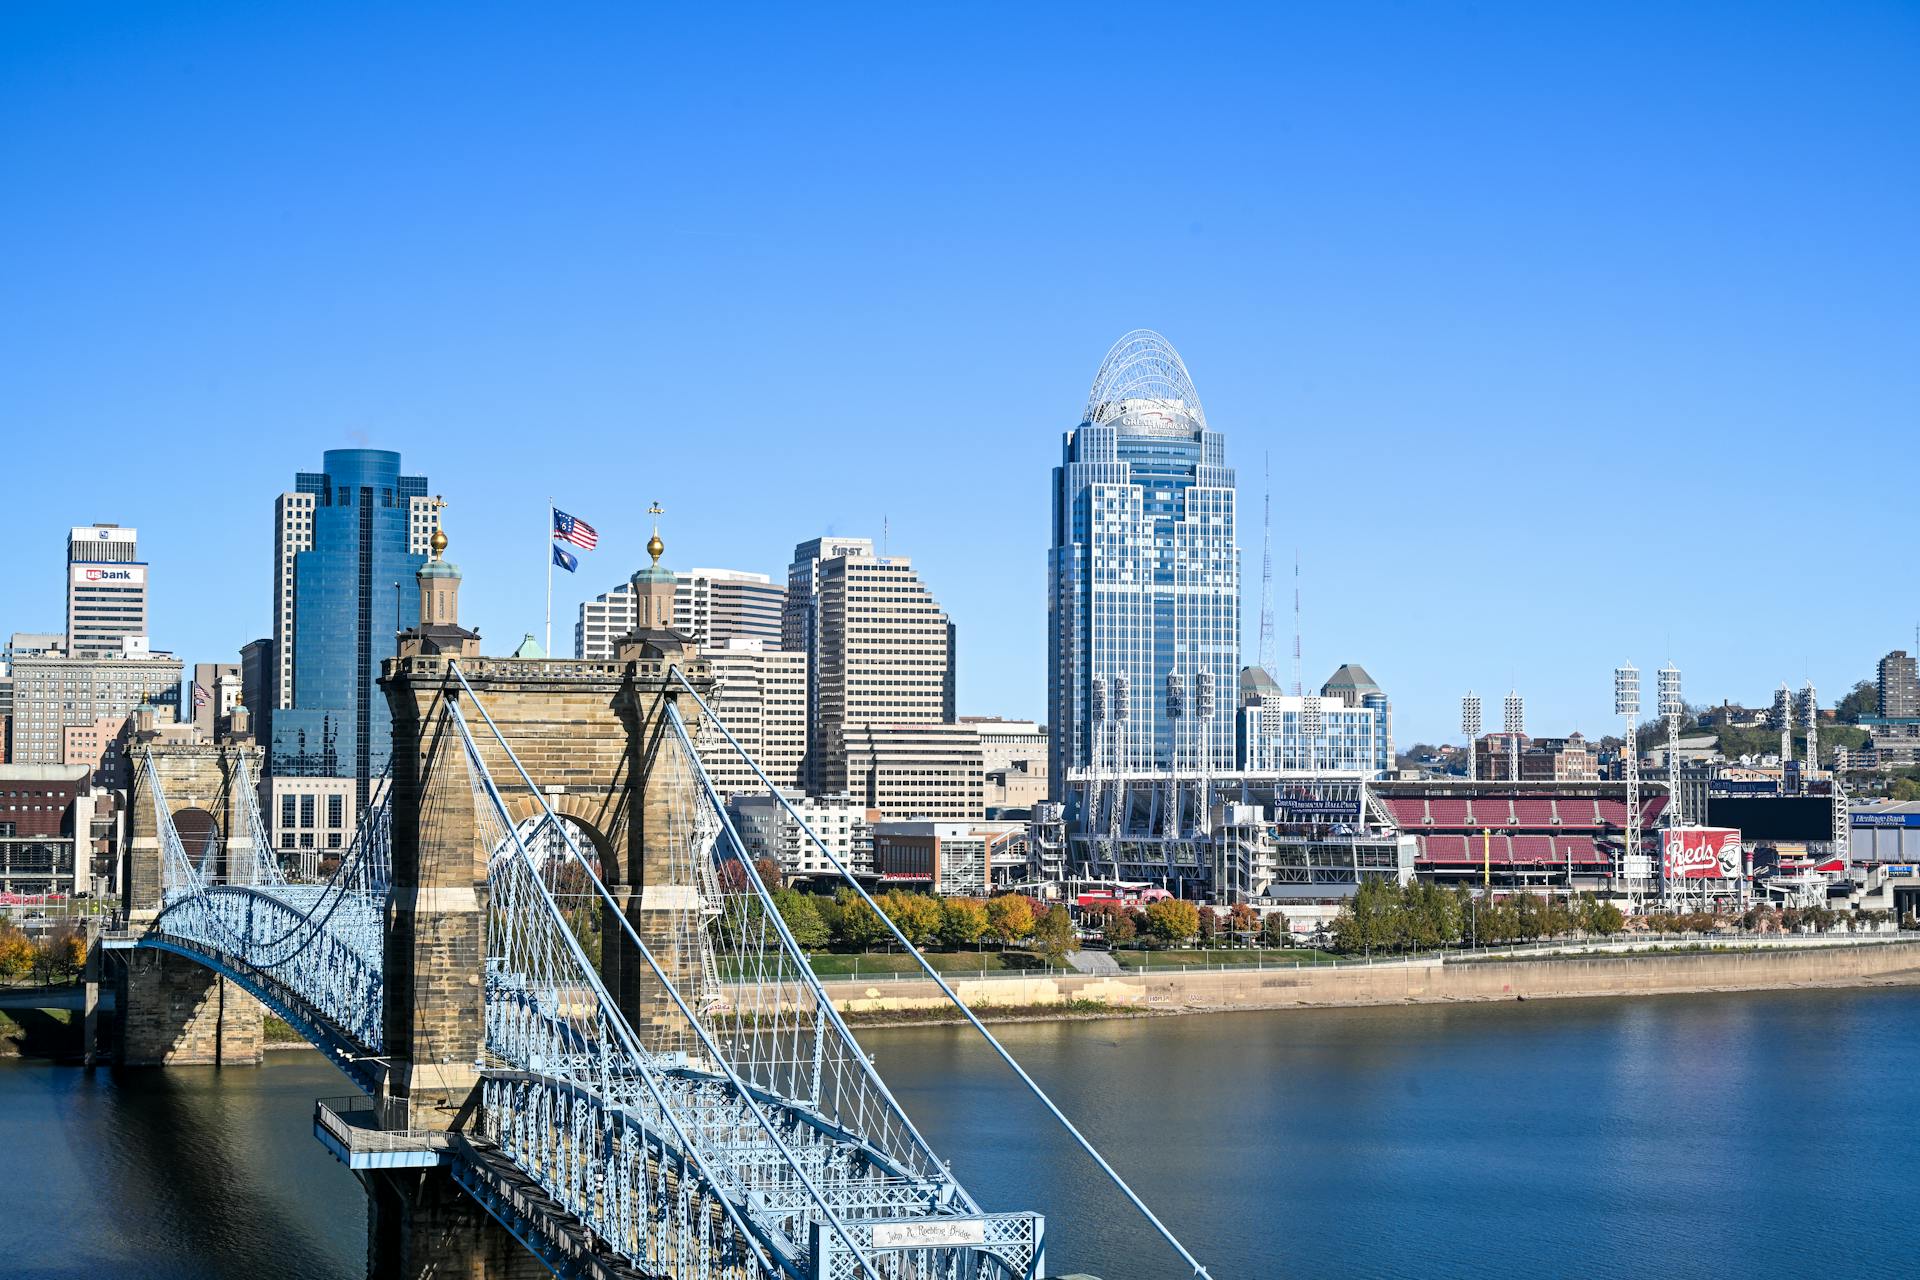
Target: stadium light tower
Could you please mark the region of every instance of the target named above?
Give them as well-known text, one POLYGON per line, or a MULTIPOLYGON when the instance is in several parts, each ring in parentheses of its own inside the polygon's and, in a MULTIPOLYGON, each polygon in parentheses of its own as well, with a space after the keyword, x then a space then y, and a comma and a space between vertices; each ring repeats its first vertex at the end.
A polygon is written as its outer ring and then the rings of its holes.
POLYGON ((1774 718, 1781 734, 1779 757, 1783 768, 1792 761, 1793 696, 1788 685, 1783 682, 1776 692, 1774 700, 1774 718))
POLYGON ((1657 672, 1659 711, 1667 725, 1667 758, 1670 792, 1666 823, 1670 827, 1685 826, 1680 786, 1679 753, 1680 723, 1685 711, 1681 688, 1681 672, 1669 662, 1657 672))
POLYGON ((1503 703, 1503 730, 1507 739, 1508 769, 1508 781, 1517 783, 1519 779, 1519 738, 1524 728, 1524 709, 1523 700, 1516 692, 1510 690, 1503 703))
POLYGON ((1302 697, 1299 726, 1305 745, 1309 772, 1318 769, 1318 743, 1323 730, 1321 697, 1309 694, 1302 697))
POLYGON ((1818 733, 1818 714, 1817 693, 1814 685, 1809 679, 1800 694, 1801 710, 1806 730, 1806 765, 1809 770, 1819 769, 1818 733))
POLYGON ((1638 669, 1629 663, 1617 668, 1614 673, 1615 713, 1623 717, 1624 737, 1623 753, 1625 770, 1627 813, 1627 836, 1623 870, 1630 880, 1645 880, 1644 870, 1636 877, 1635 870, 1641 867, 1641 848, 1637 722, 1640 710, 1640 682, 1638 669))
POLYGON ((1465 736, 1469 753, 1469 781, 1477 780, 1477 755, 1475 744, 1481 730, 1481 700, 1477 694, 1470 692, 1462 698, 1462 731, 1465 736))

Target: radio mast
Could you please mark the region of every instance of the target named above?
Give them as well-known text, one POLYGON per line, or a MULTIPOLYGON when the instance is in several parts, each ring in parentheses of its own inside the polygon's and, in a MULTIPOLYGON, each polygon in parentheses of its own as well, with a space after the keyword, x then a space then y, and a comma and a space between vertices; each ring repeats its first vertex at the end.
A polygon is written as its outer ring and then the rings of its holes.
POLYGON ((1301 644, 1300 562, 1297 547, 1294 559, 1294 585, 1293 596, 1294 630, 1291 677, 1292 694, 1297 697, 1303 694, 1301 644))
POLYGON ((1275 658, 1275 633, 1272 595, 1270 458, 1268 454, 1263 464, 1263 476, 1265 487, 1263 499, 1263 545, 1262 590, 1258 650, 1260 666, 1271 678, 1274 674, 1275 658))

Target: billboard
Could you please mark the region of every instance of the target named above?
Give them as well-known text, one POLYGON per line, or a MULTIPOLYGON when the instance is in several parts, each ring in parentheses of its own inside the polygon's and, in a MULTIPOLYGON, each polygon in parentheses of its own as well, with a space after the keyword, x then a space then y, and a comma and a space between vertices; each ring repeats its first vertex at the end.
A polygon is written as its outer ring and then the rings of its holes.
POLYGON ((1734 829, 1714 827, 1675 827, 1663 831, 1663 875, 1667 880, 1702 878, 1736 879, 1742 875, 1741 833, 1734 829))
POLYGON ((94 585, 127 587, 144 585, 146 581, 146 565, 142 563, 119 562, 115 563, 77 563, 70 564, 70 580, 73 585, 82 586, 94 585))
POLYGON ((1771 841, 1801 842, 1830 840, 1832 836, 1833 799, 1829 797, 1781 796, 1719 796, 1710 794, 1706 812, 1707 825, 1738 829, 1748 844, 1771 841))
POLYGON ((129 527, 107 526, 85 526, 83 527, 70 527, 69 541, 78 544, 133 543, 137 542, 137 529, 129 527))

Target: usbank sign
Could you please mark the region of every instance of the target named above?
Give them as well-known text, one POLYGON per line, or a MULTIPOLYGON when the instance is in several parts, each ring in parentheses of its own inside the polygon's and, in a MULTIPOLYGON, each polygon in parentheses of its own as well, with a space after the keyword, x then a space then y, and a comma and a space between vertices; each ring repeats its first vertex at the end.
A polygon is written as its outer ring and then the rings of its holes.
POLYGON ((110 564, 88 564, 76 563, 71 566, 71 580, 74 585, 144 586, 146 566, 141 564, 114 563, 110 564))

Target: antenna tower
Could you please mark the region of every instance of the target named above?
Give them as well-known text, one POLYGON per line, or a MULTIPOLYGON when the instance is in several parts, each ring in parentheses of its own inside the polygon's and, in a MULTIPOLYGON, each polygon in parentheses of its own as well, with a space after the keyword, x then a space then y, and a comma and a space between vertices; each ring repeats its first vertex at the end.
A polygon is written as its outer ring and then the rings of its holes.
POLYGON ((1270 454, 1263 467, 1265 489, 1263 501, 1263 546, 1262 589, 1258 654, 1260 666, 1271 678, 1274 674, 1275 656, 1275 633, 1272 596, 1270 459, 1270 454))
POLYGON ((1294 632, 1291 678, 1293 696, 1302 696, 1303 692, 1301 650, 1301 631, 1300 572, 1299 553, 1296 547, 1294 562, 1294 588, 1293 592, 1294 632))

